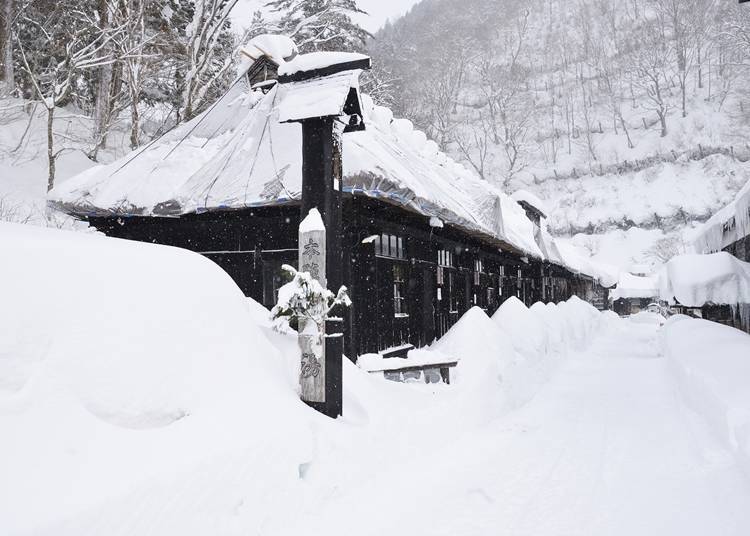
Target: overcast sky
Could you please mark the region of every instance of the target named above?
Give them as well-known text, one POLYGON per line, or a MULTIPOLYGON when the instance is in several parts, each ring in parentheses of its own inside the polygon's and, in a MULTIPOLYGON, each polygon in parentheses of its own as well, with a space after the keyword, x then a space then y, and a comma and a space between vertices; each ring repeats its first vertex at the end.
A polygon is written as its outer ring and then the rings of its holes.
MULTIPOLYGON (((419 0, 358 0, 359 7, 369 13, 368 15, 359 17, 358 20, 361 26, 371 32, 378 30, 389 18, 392 20, 408 11, 419 0)), ((232 12, 232 18, 233 26, 238 30, 248 24, 252 17, 252 13, 256 10, 262 8, 267 2, 267 0, 240 0, 232 12)))
POLYGON ((360 8, 368 12, 368 16, 361 18, 360 25, 369 31, 374 32, 384 24, 387 19, 393 20, 399 16, 407 12, 419 0, 359 0, 358 4, 360 8))

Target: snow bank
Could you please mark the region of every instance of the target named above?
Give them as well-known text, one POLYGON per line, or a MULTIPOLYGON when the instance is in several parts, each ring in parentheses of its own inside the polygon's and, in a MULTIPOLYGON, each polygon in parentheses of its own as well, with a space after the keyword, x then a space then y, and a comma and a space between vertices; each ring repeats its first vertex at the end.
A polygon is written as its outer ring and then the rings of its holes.
MULTIPOLYGON (((599 233, 614 228, 663 228, 667 222, 683 223, 685 219, 694 220, 706 218, 728 203, 750 178, 750 170, 746 164, 728 156, 716 154, 697 161, 664 162, 639 171, 599 175, 587 175, 544 181, 539 185, 534 185, 534 191, 547 201, 552 211, 548 215, 553 234, 571 234, 582 231, 599 233)), ((746 186, 745 191, 750 195, 750 186, 746 186)), ((643 144, 644 148, 654 149, 648 144, 643 144)))
POLYGON ((548 336, 541 320, 535 315, 516 296, 510 296, 498 309, 492 316, 492 320, 512 335, 513 346, 519 353, 528 358, 539 357, 547 352, 548 336))
POLYGON ((668 359, 679 383, 682 394, 690 406, 704 418, 724 442, 735 454, 746 473, 750 476, 750 336, 738 330, 716 323, 676 315, 667 322, 661 332, 661 341, 664 354, 668 359))
POLYGON ((558 305, 537 303, 528 308, 516 298, 511 297, 490 319, 479 307, 473 307, 441 338, 429 350, 456 356, 460 359, 455 374, 455 389, 467 396, 466 405, 474 411, 495 415, 526 403, 550 377, 570 350, 585 347, 596 330, 600 328, 604 316, 591 305, 575 297, 558 305))
POLYGON ((750 263, 740 261, 725 251, 707 255, 688 254, 675 257, 669 261, 659 274, 660 295, 663 300, 673 303, 675 299, 682 305, 690 307, 700 307, 706 304, 727 304, 750 303, 750 263))
POLYGON ((465 313, 449 331, 434 344, 430 347, 430 351, 456 356, 460 359, 456 372, 454 383, 458 385, 465 384, 474 384, 478 381, 488 378, 493 378, 499 382, 503 371, 515 361, 516 355, 510 335, 492 321, 482 309, 475 306, 465 313))
POLYGON ((65 521, 95 508, 103 512, 113 509, 97 532, 107 533, 133 513, 116 506, 145 500, 140 517, 129 520, 132 533, 145 532, 145 527, 161 533, 203 534, 236 522, 254 527, 277 493, 265 488, 268 481, 293 482, 297 477, 297 464, 309 455, 302 417, 305 410, 297 398, 287 363, 256 326, 245 297, 227 274, 205 257, 181 249, 21 225, 0 224, 3 261, 0 265, 0 419, 0 522, 4 535, 47 528, 51 534, 66 534, 65 521), (202 489, 214 489, 212 504, 190 511, 202 489), (248 501, 246 507, 231 513, 231 495, 240 493, 248 501), (228 474, 232 474, 231 486, 226 486, 228 474))

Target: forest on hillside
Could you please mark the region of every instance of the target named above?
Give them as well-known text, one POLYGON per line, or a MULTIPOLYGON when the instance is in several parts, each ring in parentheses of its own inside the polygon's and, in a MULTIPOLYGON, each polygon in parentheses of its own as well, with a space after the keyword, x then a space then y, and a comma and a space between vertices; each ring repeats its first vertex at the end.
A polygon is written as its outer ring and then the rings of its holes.
POLYGON ((750 151, 741 139, 731 140, 732 129, 743 129, 750 113, 747 95, 750 60, 750 11, 737 3, 712 0, 543 0, 425 0, 415 6, 407 15, 379 31, 369 48, 389 87, 384 96, 397 114, 409 118, 445 149, 471 165, 482 178, 509 186, 512 179, 526 171, 539 181, 547 176, 601 174, 632 165, 635 158, 664 156, 674 160, 673 150, 710 152, 706 145, 715 144, 714 151, 750 151), (692 113, 700 113, 702 121, 729 127, 712 131, 708 139, 674 139, 677 124, 692 113), (672 138, 665 144, 655 138, 672 138))

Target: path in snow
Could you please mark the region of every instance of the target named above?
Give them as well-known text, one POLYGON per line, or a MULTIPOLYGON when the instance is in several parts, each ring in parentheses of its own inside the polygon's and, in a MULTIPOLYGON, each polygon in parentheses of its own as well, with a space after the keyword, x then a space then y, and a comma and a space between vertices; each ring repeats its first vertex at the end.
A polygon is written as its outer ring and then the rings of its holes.
POLYGON ((658 354, 657 326, 625 321, 598 337, 589 350, 573 356, 529 404, 481 431, 431 451, 418 461, 383 472, 314 511, 306 512, 294 527, 286 526, 281 532, 292 534, 304 526, 308 534, 387 534, 472 535, 476 534, 558 535, 745 535, 750 531, 750 481, 741 473, 730 454, 719 445, 703 422, 684 406, 666 360, 658 354))

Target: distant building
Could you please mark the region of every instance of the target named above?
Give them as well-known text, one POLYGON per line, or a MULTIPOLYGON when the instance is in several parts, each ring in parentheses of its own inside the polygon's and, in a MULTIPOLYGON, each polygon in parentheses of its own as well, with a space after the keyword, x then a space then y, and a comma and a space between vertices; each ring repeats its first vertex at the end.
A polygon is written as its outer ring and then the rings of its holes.
POLYGON ((622 272, 619 279, 616 287, 610 291, 610 298, 613 304, 612 309, 621 316, 626 316, 646 310, 650 303, 659 302, 659 297, 658 282, 656 278, 652 277, 636 275, 626 272, 622 272))

